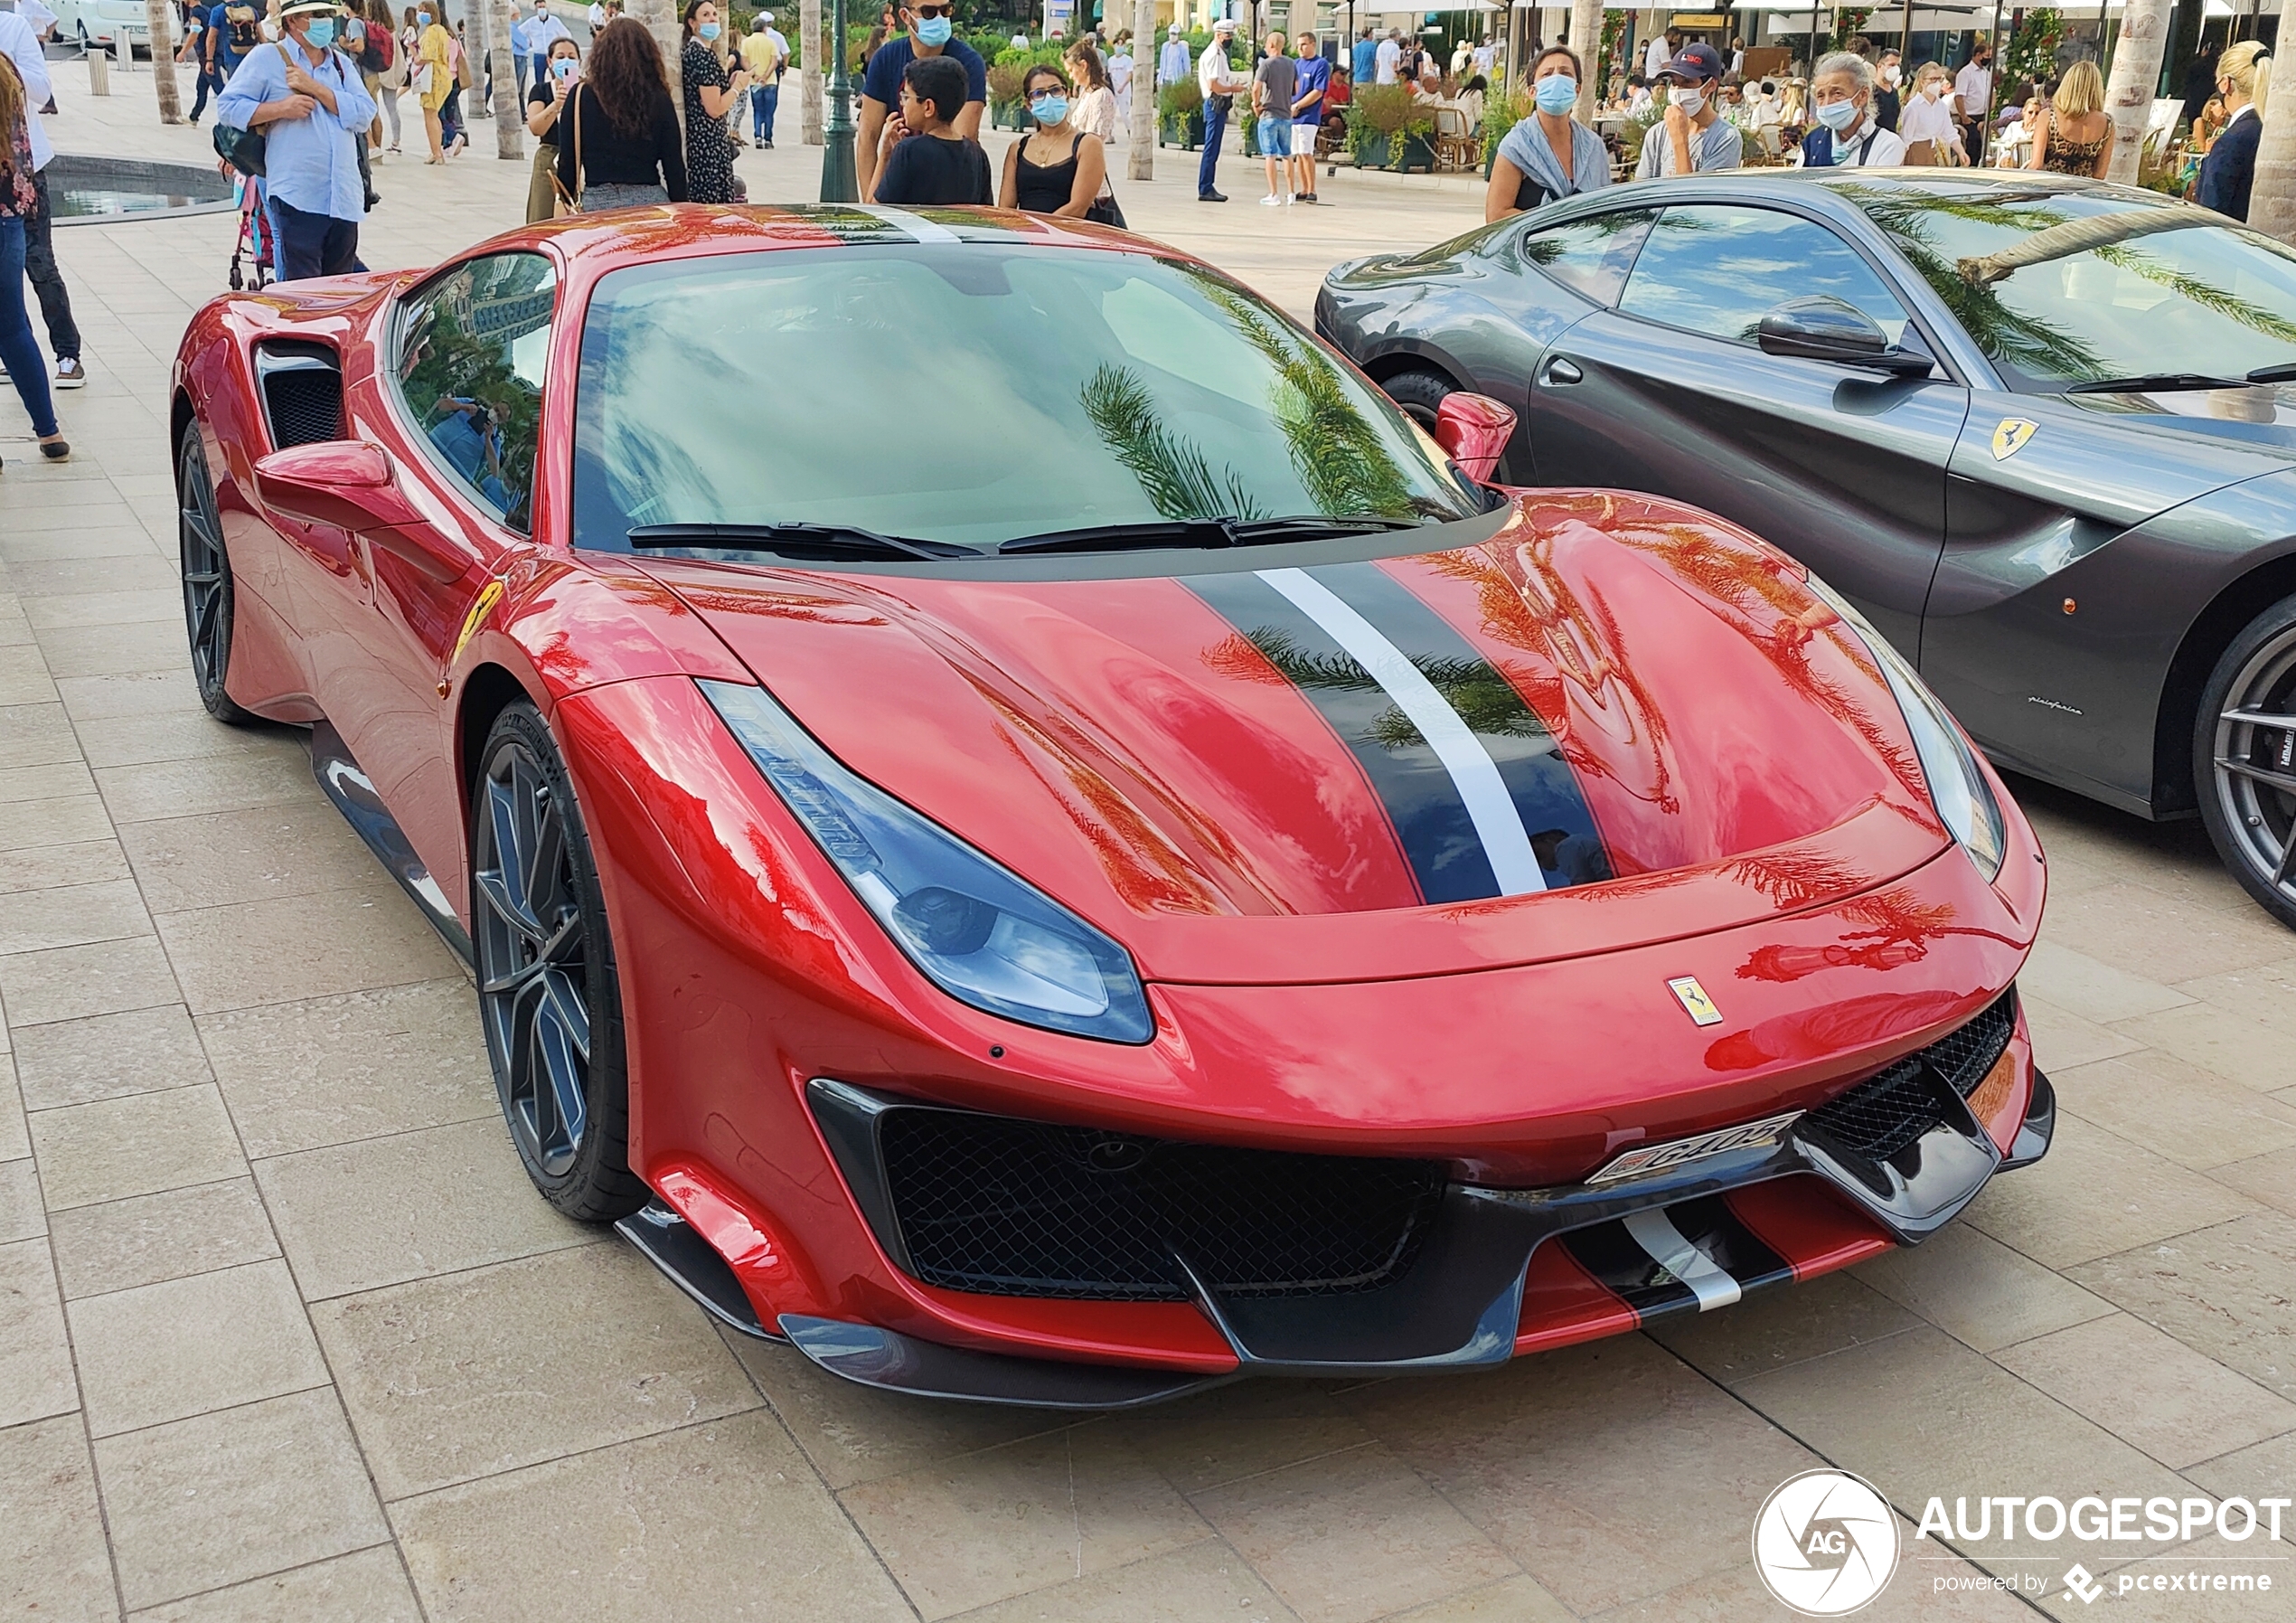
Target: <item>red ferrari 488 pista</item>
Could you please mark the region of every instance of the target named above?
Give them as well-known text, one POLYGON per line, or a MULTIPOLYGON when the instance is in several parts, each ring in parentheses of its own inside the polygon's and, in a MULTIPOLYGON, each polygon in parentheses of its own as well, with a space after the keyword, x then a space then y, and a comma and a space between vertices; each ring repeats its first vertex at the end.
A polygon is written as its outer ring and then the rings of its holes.
POLYGON ((1077 1408, 1141 1403, 1242 1373, 1435 1372, 1489 1364, 1820 1273, 1933 1233, 1996 1172, 2042 1154, 2055 1118, 2012 989, 2042 909, 2042 854, 2000 785, 1898 654, 1787 557, 1712 515, 1619 492, 1494 489, 1505 409, 1454 395, 1427 434, 1316 339, 1218 271, 1136 237, 990 212, 673 207, 575 219, 502 236, 432 271, 315 281, 212 302, 183 341, 173 411, 193 668, 212 713, 307 725, 318 779, 469 965, 512 1141, 541 1195, 575 1218, 615 1222, 715 1316, 857 1380, 914 1392, 1077 1408))

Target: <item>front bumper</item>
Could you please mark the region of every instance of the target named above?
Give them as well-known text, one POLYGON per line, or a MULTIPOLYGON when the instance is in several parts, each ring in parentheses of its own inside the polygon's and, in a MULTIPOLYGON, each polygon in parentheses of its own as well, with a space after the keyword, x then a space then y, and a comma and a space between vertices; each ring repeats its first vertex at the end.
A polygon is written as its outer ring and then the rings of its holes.
MULTIPOLYGON (((1935 1114, 1928 1128, 1879 1156, 1852 1152, 1809 1112, 1774 1137, 1651 1172, 1601 1183, 1520 1191, 1452 1184, 1414 1264, 1381 1288, 1342 1295, 1266 1296, 1222 1293, 1178 1257, 1198 1307, 1224 1340, 1235 1363, 1219 1373, 1048 1360, 943 1345, 870 1324, 785 1313, 770 1329, 759 1320, 730 1269, 663 1206, 626 1221, 621 1229, 719 1318, 749 1334, 786 1340, 826 1371, 866 1385, 905 1393, 1053 1409, 1106 1410, 1152 1404, 1249 1374, 1353 1376, 1457 1371, 1495 1365, 1524 1353, 1633 1328, 1661 1312, 1727 1306, 1750 1288, 1810 1278, 1897 1245, 1918 1244, 1958 1214, 1993 1175, 2039 1160, 2054 1136, 2056 1099, 2019 1028, 1967 1097, 1933 1065, 1920 1063, 1917 1085, 1935 1114)), ((815 1084, 814 1107, 865 1211, 881 1231, 892 1222, 869 1165, 880 1119, 908 1103, 834 1084, 815 1084)))

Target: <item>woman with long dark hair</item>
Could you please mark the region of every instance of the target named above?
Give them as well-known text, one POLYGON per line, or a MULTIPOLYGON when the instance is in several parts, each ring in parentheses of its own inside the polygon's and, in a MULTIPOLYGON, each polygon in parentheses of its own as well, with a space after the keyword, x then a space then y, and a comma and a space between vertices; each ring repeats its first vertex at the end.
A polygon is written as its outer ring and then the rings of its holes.
POLYGON ((686 162, 692 201, 720 204, 734 201, 733 151, 727 119, 745 97, 749 78, 745 69, 738 69, 729 73, 719 52, 721 27, 715 0, 687 0, 682 14, 682 73, 685 115, 686 162))
POLYGON ((617 16, 594 36, 587 71, 571 91, 558 121, 557 177, 566 196, 583 212, 689 199, 689 191, 682 141, 660 49, 646 28, 633 18, 617 16))
POLYGON ((1022 99, 1032 123, 1030 130, 1008 148, 997 206, 1063 218, 1084 218, 1100 193, 1106 173, 1105 147, 1101 138, 1077 125, 1065 79, 1056 68, 1041 63, 1030 67, 1022 81, 1022 99))

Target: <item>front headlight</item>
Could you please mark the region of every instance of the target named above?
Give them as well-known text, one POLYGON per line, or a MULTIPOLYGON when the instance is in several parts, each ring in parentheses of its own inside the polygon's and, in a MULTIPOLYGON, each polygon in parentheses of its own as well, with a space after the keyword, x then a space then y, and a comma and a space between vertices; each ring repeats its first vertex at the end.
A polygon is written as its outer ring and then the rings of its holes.
POLYGON ((1989 883, 1999 874, 2007 851, 2004 816, 1964 734, 1914 669, 1859 613, 1811 572, 1807 582, 1861 638, 1881 668, 1908 724, 1935 810, 1989 883))
POLYGON ((1130 957, 1116 941, 838 761, 761 687, 703 680, 698 685, 767 779, 896 943, 924 974, 950 996, 983 1011, 1031 1025, 1116 1042, 1140 1044, 1152 1039, 1154 1024, 1130 957))

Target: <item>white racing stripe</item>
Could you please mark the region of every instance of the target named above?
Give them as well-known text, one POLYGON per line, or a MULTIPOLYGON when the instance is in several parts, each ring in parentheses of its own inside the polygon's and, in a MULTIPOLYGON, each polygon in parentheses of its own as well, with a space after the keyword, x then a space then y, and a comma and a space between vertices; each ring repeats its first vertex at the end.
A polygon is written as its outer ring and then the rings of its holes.
POLYGON ((858 206, 861 211, 908 231, 917 242, 956 242, 962 240, 955 232, 937 223, 924 219, 906 210, 887 205, 862 204, 858 206))
POLYGON ((1695 1293, 1700 1312, 1737 1303, 1742 1294, 1738 1281, 1683 1237, 1661 1210, 1649 1210, 1621 1220, 1631 1237, 1649 1255, 1695 1293))
POLYGON ((1260 579, 1307 615, 1365 669, 1426 740, 1453 780, 1469 813, 1502 895, 1538 893, 1546 890, 1543 874, 1519 812, 1492 759, 1461 716, 1401 651, 1359 612, 1302 569, 1290 568, 1256 571, 1260 579))

